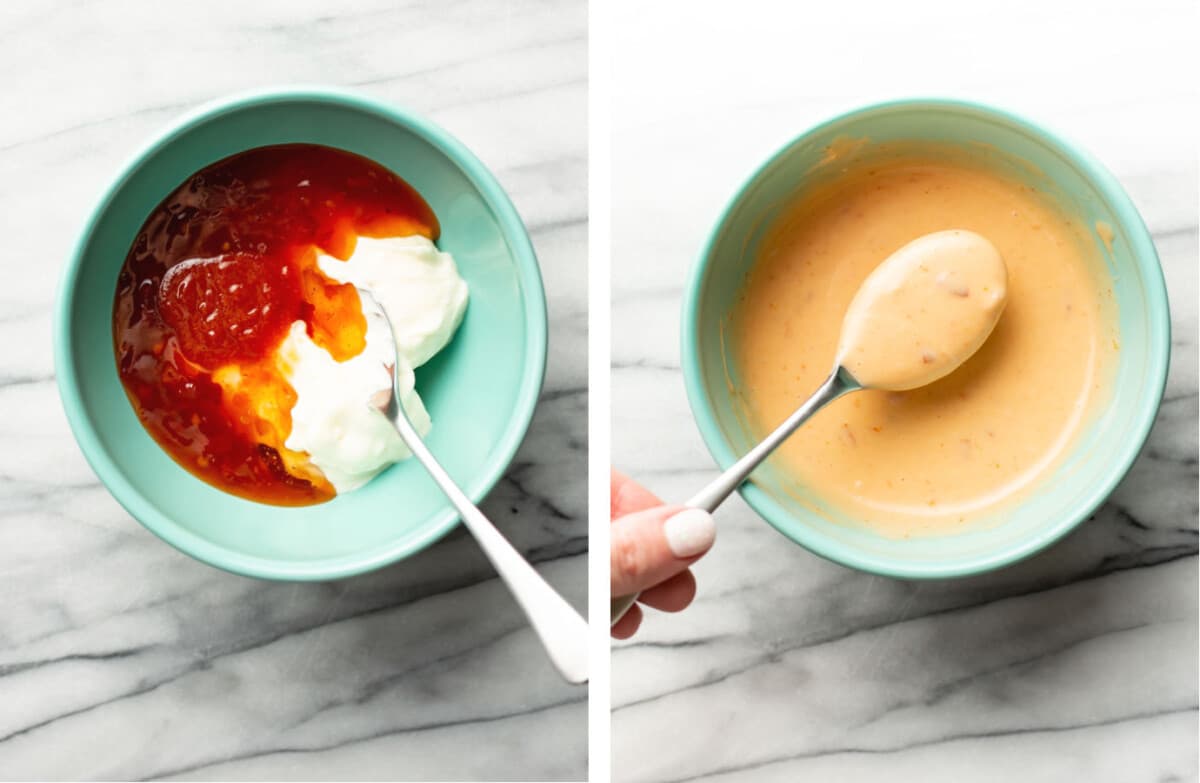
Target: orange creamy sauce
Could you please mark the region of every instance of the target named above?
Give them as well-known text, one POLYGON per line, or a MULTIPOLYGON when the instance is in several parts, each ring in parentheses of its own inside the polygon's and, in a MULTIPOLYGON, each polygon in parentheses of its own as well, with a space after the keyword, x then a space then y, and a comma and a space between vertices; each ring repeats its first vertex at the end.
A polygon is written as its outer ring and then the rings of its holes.
POLYGON ((837 176, 802 193, 768 229, 731 319, 728 339, 750 428, 761 436, 782 420, 823 381, 835 364, 843 316, 860 285, 883 260, 915 238, 938 231, 963 228, 987 238, 999 252, 1009 272, 1007 303, 991 335, 974 356, 944 378, 906 392, 861 390, 836 401, 809 421, 778 450, 772 462, 796 480, 806 501, 892 537, 951 532, 974 520, 989 516, 1051 472, 1103 392, 1117 351, 1115 305, 1094 240, 1045 196, 993 169, 922 153, 882 159, 853 161, 837 176))
POLYGON ((355 287, 329 279, 317 266, 318 251, 345 261, 353 252, 357 236, 388 237, 418 234, 436 240, 440 228, 432 211, 416 191, 391 172, 365 158, 328 147, 296 144, 257 148, 225 159, 196 172, 158 205, 141 228, 119 274, 113 310, 114 343, 119 376, 144 427, 179 464, 209 483, 235 495, 277 505, 304 505, 330 500, 335 490, 303 454, 286 449, 296 396, 273 357, 293 321, 304 321, 309 336, 340 362, 359 354, 364 347, 366 326, 355 287))
POLYGON ((930 384, 954 371, 982 345, 998 321, 1006 301, 1007 271, 1000 253, 986 239, 972 232, 956 229, 925 235, 903 246, 872 271, 858 289, 846 311, 835 361, 863 387, 903 392, 930 384))

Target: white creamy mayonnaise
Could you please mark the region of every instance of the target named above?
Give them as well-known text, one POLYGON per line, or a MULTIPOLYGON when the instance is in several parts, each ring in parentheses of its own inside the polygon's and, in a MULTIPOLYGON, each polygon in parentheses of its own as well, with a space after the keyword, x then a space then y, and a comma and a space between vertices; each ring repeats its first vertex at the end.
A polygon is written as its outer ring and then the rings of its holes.
MULTIPOLYGON (((367 404, 368 398, 391 383, 383 364, 391 360, 386 339, 378 331, 387 327, 369 320, 364 351, 341 363, 308 337, 303 321, 294 323, 278 351, 279 364, 298 398, 291 412, 292 430, 284 445, 289 449, 306 452, 339 494, 357 489, 393 463, 412 455, 386 418, 367 404)), ((448 343, 464 317, 469 292, 450 254, 439 251, 432 241, 420 236, 379 239, 359 237, 354 253, 345 261, 321 255, 317 264, 329 278, 370 290, 391 321, 397 353, 396 360, 401 402, 415 428, 424 438, 433 424, 415 387, 414 369, 428 361, 448 343)))

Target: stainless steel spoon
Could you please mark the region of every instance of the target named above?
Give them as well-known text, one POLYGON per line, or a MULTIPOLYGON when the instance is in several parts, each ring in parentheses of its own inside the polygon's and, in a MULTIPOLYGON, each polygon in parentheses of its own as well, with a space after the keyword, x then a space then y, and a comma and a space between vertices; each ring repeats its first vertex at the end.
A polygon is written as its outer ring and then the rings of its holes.
MULTIPOLYGON (((882 262, 861 285, 847 310, 834 369, 820 387, 772 432, 685 504, 712 513, 772 452, 817 411, 847 393, 866 388, 901 391, 924 386, 953 371, 975 353, 991 333, 1003 309, 1007 293, 1007 272, 1001 255, 988 240, 970 231, 952 230, 930 233, 905 245, 882 262)), ((614 597, 610 602, 611 624, 615 624, 638 599, 638 594, 614 597)))
MULTIPOLYGON (((839 365, 814 394, 781 424, 753 448, 684 504, 689 507, 702 509, 711 513, 748 478, 752 471, 798 428, 815 413, 829 403, 845 394, 864 388, 839 365)), ((637 600, 639 593, 612 598, 610 604, 611 624, 615 624, 637 600)))
MULTIPOLYGON (((405 444, 430 475, 460 515, 465 526, 474 537, 523 610, 554 665, 568 682, 579 684, 588 681, 587 622, 536 571, 504 537, 495 526, 463 492, 425 445, 400 403, 394 359, 387 367, 393 383, 371 399, 368 404, 382 412, 393 425, 405 444)), ((365 318, 382 323, 390 354, 395 357, 395 344, 390 322, 386 313, 368 290, 358 288, 365 318)))

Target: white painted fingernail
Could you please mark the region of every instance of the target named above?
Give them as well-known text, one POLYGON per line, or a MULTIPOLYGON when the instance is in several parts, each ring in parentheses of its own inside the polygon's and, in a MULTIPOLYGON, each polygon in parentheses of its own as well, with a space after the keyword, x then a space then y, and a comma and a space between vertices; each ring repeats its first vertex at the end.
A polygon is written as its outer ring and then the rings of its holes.
POLYGON ((702 509, 687 509, 669 518, 664 524, 663 531, 670 549, 677 558, 684 558, 695 556, 709 549, 715 539, 715 524, 712 515, 702 509))

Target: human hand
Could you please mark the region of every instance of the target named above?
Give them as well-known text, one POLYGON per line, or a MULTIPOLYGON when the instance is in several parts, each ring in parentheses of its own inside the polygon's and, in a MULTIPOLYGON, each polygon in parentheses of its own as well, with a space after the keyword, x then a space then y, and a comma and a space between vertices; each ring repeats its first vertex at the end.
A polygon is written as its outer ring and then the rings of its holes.
MULTIPOLYGON (((666 506, 654 494, 613 468, 610 482, 611 555, 610 596, 614 597, 641 592, 638 602, 662 611, 678 612, 690 604, 696 592, 696 581, 688 567, 710 549, 715 538, 715 525, 710 514, 702 510, 675 505, 666 506)), ((636 631, 643 617, 641 607, 635 603, 611 629, 612 636, 618 639, 630 638, 636 631)))

